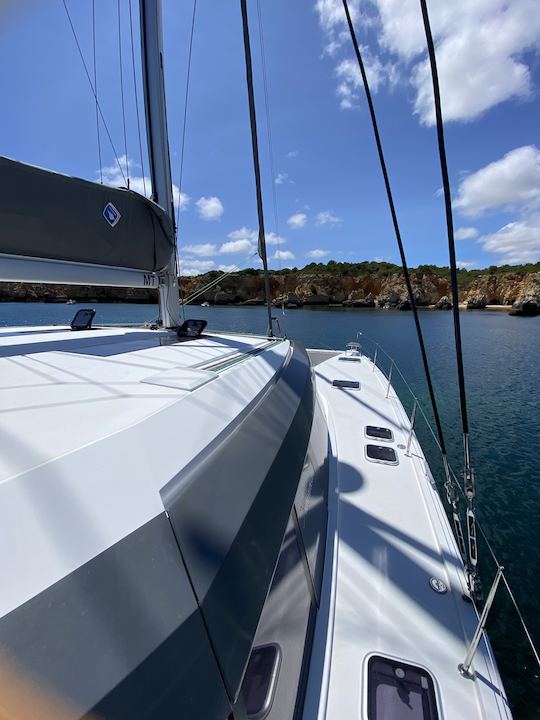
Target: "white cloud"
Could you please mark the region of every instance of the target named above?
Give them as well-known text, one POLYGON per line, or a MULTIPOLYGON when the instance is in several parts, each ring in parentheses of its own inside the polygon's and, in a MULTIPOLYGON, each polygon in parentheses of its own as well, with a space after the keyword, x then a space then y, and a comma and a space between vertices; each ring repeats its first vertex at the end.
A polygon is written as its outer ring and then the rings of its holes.
MULTIPOLYGON (((319 18, 319 24, 328 37, 328 41, 333 44, 325 50, 330 54, 346 40, 343 36, 343 31, 345 27, 346 19, 343 7, 342 0, 316 0, 315 5, 315 9, 319 18)), ((350 0, 349 5, 349 10, 353 23, 357 23, 359 12, 360 0, 350 0)))
POLYGON ((341 218, 334 215, 331 211, 327 210, 328 211, 323 211, 318 213, 316 217, 316 224, 320 226, 321 225, 335 225, 341 223, 341 218))
POLYGON ((327 256, 331 253, 328 251, 320 249, 314 249, 306 253, 306 257, 315 258, 322 258, 327 256))
MULTIPOLYGON (((227 235, 230 241, 222 245, 220 252, 251 252, 255 252, 258 246, 258 230, 251 229, 244 226, 238 229, 232 231, 227 235), (238 250, 234 248, 243 248, 238 250)), ((286 243, 286 239, 273 232, 265 233, 266 245, 281 245, 286 243)))
POLYGON ((478 240, 484 251, 498 254, 500 264, 518 264, 538 261, 540 256, 540 150, 534 146, 523 146, 509 152, 501 158, 489 164, 464 178, 460 184, 454 206, 463 215, 471 217, 480 216, 490 211, 515 211, 519 218, 505 225, 495 232, 484 235, 478 240))
MULTIPOLYGON (((524 97, 531 91, 531 75, 523 54, 540 47, 540 17, 536 0, 475 0, 454 0, 450 3, 441 1, 431 3, 430 18, 437 49, 437 60, 445 120, 471 120, 495 105, 513 97, 524 97)), ((425 37, 418 3, 413 0, 377 0, 382 26, 382 45, 405 63, 418 60, 425 53, 425 37)), ((412 83, 416 92, 415 109, 424 124, 434 124, 431 78, 427 59, 422 59, 412 67, 412 83)))
POLYGON ((258 231, 244 226, 240 228, 232 231, 227 235, 230 240, 247 240, 251 243, 257 242, 258 236, 258 231))
MULTIPOLYGON (((150 178, 140 174, 140 165, 130 158, 122 154, 118 159, 118 163, 114 163, 101 169, 101 173, 96 174, 98 179, 102 176, 104 184, 116 187, 126 187, 127 178, 129 173, 129 181, 130 189, 144 196, 150 198, 152 190, 151 182, 150 178)), ((180 201, 180 211, 186 210, 191 200, 190 196, 183 192, 180 193, 178 186, 173 183, 173 201, 176 209, 180 201)))
POLYGON ((276 251, 272 257, 272 259, 281 260, 292 260, 296 257, 294 255, 291 251, 285 250, 287 251, 277 250, 276 251))
POLYGON ((306 223, 307 219, 307 215, 303 213, 297 213, 288 218, 287 223, 291 228, 296 229, 302 228, 306 223))
POLYGON ((245 253, 251 253, 255 251, 254 245, 247 239, 239 239, 226 242, 222 244, 219 250, 220 253, 228 254, 245 253))
POLYGON ((485 251, 500 254, 500 264, 511 264, 532 263, 540 261, 540 214, 534 214, 529 217, 507 224, 494 233, 482 236, 479 241, 485 251))
POLYGON ((288 175, 289 174, 280 172, 281 173, 278 173, 275 179, 275 183, 278 185, 284 184, 287 180, 288 179, 288 175))
MULTIPOLYGON (((325 39, 324 54, 337 58, 338 53, 343 54, 344 47, 350 48, 350 37, 343 6, 342 0, 316 0, 315 7, 325 39)), ((338 81, 336 89, 336 94, 339 99, 341 109, 350 109, 358 107, 359 92, 363 86, 359 67, 355 58, 349 57, 344 57, 335 65, 334 74, 338 81)), ((382 62, 379 56, 373 54, 369 47, 361 46, 362 57, 370 88, 373 92, 377 91, 382 83, 386 81, 392 88, 397 83, 398 75, 396 63, 390 60, 382 62)), ((362 29, 370 27, 376 22, 376 18, 372 15, 371 7, 365 2, 360 19, 360 0, 350 0, 349 7, 352 20, 355 25, 361 25, 362 29)))
POLYGON ((455 239, 460 240, 472 239, 478 236, 478 230, 473 227, 460 227, 454 232, 455 239))
POLYGON ((210 196, 208 197, 202 197, 195 203, 198 209, 199 216, 206 221, 219 220, 224 212, 223 204, 219 198, 214 196, 210 196))
POLYGON ((299 156, 299 151, 297 150, 292 150, 287 153, 287 156, 290 160, 299 156))
MULTIPOLYGON (((537 0, 451 0, 433 0, 430 5, 430 18, 435 41, 444 120, 468 121, 477 117, 499 103, 515 98, 521 99, 530 96, 533 88, 531 68, 534 62, 534 55, 540 48, 540 14, 537 0)), ((415 0, 373 0, 363 3, 360 18, 358 0, 352 4, 352 13, 356 18, 355 26, 359 35, 370 25, 378 24, 376 38, 368 51, 362 47, 367 67, 373 60, 382 71, 380 82, 395 82, 395 66, 398 62, 401 75, 409 78, 414 92, 414 108, 422 123, 430 125, 434 123, 432 84, 426 50, 425 37, 419 3, 415 0)), ((350 43, 341 0, 317 0, 315 6, 325 38, 325 53, 334 56, 343 51, 344 42, 350 43)))
POLYGON ((209 271, 215 268, 215 264, 212 260, 205 261, 189 258, 179 258, 179 267, 181 275, 186 276, 192 276, 201 274, 209 271))
POLYGON ((534 146, 524 146, 510 151, 502 158, 491 163, 465 178, 460 184, 454 206, 458 210, 465 216, 476 217, 491 209, 499 208, 508 209, 532 207, 540 203, 540 150, 534 146))
POLYGON ((238 266, 234 264, 224 265, 225 264, 220 264, 217 269, 223 272, 234 272, 240 269, 238 266))
POLYGON ((285 238, 273 232, 265 234, 266 245, 281 245, 286 243, 285 238))
POLYGON ((455 265, 459 268, 463 269, 467 269, 473 267, 477 265, 477 261, 473 260, 457 260, 455 265))
POLYGON ((216 245, 212 243, 206 243, 202 244, 186 245, 181 247, 181 250, 186 253, 191 255, 202 256, 202 257, 215 255, 217 251, 216 245))
POLYGON ((191 200, 190 196, 183 192, 180 192, 178 187, 174 183, 172 188, 173 192, 173 200, 175 208, 177 208, 180 202, 180 212, 186 210, 191 200))
MULTIPOLYGON (((335 68, 335 75, 338 80, 338 84, 335 92, 340 99, 340 107, 343 109, 350 109, 356 107, 359 99, 359 91, 363 86, 360 70, 356 59, 350 58, 345 58, 339 62, 335 68)), ((377 92, 380 86, 391 72, 391 67, 384 67, 379 58, 372 58, 366 48, 362 48, 364 65, 366 71, 369 87, 372 92, 377 92)))

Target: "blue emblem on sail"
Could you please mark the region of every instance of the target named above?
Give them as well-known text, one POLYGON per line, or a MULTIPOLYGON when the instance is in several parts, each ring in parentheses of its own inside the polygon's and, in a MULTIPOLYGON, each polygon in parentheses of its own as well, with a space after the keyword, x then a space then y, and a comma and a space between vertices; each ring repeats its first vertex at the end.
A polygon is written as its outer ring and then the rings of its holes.
POLYGON ((103 211, 103 215, 107 222, 113 227, 117 224, 121 217, 121 214, 110 201, 105 207, 103 211))

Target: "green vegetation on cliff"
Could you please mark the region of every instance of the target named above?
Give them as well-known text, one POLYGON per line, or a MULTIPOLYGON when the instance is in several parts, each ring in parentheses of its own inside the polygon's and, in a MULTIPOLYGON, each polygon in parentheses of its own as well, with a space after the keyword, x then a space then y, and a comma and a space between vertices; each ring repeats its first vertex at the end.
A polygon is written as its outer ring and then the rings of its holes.
MULTIPOLYGON (((364 261, 356 263, 330 260, 326 263, 311 262, 302 268, 287 268, 280 270, 271 270, 272 275, 285 275, 293 273, 299 275, 330 275, 356 277, 362 276, 383 277, 401 271, 401 266, 387 262, 364 261)), ((458 282, 460 286, 467 285, 473 280, 480 277, 490 275, 500 275, 506 273, 533 273, 540 272, 540 262, 520 265, 510 265, 492 266, 480 269, 458 269, 458 282)), ((423 264, 409 270, 414 273, 450 279, 450 268, 446 266, 439 266, 428 264, 423 264)), ((249 268, 238 271, 237 275, 262 275, 262 269, 249 268)), ((220 273, 215 270, 207 275, 218 277, 220 273)))

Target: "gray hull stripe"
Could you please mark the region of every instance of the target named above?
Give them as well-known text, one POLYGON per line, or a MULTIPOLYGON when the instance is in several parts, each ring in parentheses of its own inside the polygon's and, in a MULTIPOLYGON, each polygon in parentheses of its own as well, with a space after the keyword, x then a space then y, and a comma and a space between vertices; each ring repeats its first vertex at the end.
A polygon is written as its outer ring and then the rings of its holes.
MULTIPOLYGON (((73 717, 80 717, 92 710, 93 716, 109 720, 141 718, 225 719, 229 714, 230 706, 169 521, 163 513, 0 620, 0 663, 16 670, 23 683, 25 674, 74 708, 73 717)), ((36 707, 36 717, 47 715, 36 707)))
POLYGON ((302 347, 295 345, 291 356, 275 382, 260 401, 243 417, 241 422, 210 451, 183 471, 165 487, 162 495, 172 523, 231 701, 237 697, 259 619, 271 582, 297 489, 309 440, 313 416, 314 391, 309 360, 302 347))

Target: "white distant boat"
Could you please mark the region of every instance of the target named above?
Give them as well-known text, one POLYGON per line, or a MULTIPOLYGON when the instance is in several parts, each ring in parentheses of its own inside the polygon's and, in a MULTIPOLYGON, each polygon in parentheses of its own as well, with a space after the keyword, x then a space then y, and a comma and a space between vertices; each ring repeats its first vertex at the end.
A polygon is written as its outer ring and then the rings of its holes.
POLYGON ((201 303, 201 307, 205 307, 206 308, 210 306, 209 302, 205 301, 201 303))
POLYGON ((0 676, 10 690, 1 700, 9 717, 50 717, 121 718, 365 720, 475 720, 512 717, 488 639, 480 633, 469 674, 460 672, 479 622, 462 561, 427 461, 392 383, 356 343, 344 351, 305 350, 300 343, 277 337, 204 331, 205 322, 181 324, 162 70, 161 12, 159 0, 141 0, 141 30, 149 149, 155 203, 129 191, 82 181, 3 159, 0 213, 10 221, 0 233, 0 279, 159 288, 160 322, 152 328, 92 326, 93 312, 78 313, 72 326, 0 328, 0 525, 1 531, 0 676), (10 231, 49 215, 48 204, 60 197, 74 217, 62 217, 62 229, 40 223, 40 237, 10 231))

